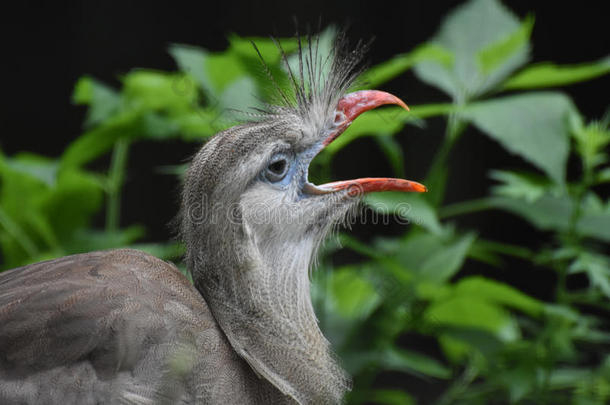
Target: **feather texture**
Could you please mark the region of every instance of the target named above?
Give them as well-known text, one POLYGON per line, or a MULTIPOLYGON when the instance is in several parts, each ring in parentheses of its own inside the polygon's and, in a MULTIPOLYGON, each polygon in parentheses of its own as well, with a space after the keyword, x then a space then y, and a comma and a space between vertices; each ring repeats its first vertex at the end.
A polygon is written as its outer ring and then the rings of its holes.
POLYGON ((136 250, 117 250, 77 255, 31 265, 0 273, 0 404, 28 403, 63 404, 160 404, 223 403, 228 398, 235 398, 236 403, 285 403, 272 387, 259 380, 233 350, 218 327, 204 300, 175 266, 136 250))

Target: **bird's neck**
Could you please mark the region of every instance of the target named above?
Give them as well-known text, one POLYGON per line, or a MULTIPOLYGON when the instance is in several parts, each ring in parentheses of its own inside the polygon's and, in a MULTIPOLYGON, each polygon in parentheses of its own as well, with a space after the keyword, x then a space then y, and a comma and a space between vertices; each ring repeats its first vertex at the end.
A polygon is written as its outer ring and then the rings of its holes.
POLYGON ((235 252, 236 261, 206 263, 216 267, 212 274, 206 269, 197 273, 213 277, 201 277, 196 283, 233 347, 250 365, 257 373, 268 380, 280 390, 300 403, 339 403, 349 385, 349 380, 335 360, 328 343, 318 326, 310 295, 309 269, 316 241, 302 240, 261 243, 250 240, 235 252))

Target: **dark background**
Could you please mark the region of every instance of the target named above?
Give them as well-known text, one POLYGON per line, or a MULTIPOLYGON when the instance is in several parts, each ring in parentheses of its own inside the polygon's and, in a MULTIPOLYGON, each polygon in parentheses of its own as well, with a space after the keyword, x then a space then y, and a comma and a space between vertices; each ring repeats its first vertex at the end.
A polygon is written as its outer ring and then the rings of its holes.
MULTIPOLYGON (((332 23, 349 27, 349 36, 355 39, 376 37, 368 57, 370 64, 379 63, 428 39, 435 33, 443 16, 462 1, 404 1, 399 3, 369 2, 351 0, 334 2, 228 1, 185 3, 116 2, 93 1, 76 4, 52 2, 45 5, 27 2, 2 11, 2 102, 0 147, 7 156, 23 150, 58 157, 69 142, 80 134, 85 110, 70 103, 74 82, 85 73, 117 87, 120 75, 136 67, 172 70, 176 67, 166 50, 170 43, 187 43, 219 51, 227 46, 226 35, 233 32, 243 36, 292 36, 295 31, 294 16, 301 28, 332 23)), ((552 61, 565 64, 595 60, 606 55, 610 49, 607 16, 596 1, 553 2, 504 1, 505 5, 523 18, 529 11, 535 14, 533 61, 552 61)), ((145 224, 149 232, 147 240, 166 241, 172 235, 167 225, 177 210, 178 181, 151 168, 181 163, 196 151, 197 144, 137 143, 131 150, 127 183, 123 197, 122 225, 145 224)), ((509 154, 474 129, 470 129, 454 148, 450 162, 450 178, 447 201, 453 202, 485 195, 490 184, 487 173, 491 168, 529 167, 525 162, 509 154)), ((510 215, 493 212, 460 218, 459 225, 476 229, 483 235, 493 239, 536 247, 549 242, 546 237, 510 215)), ((399 139, 405 148, 407 177, 416 180, 422 180, 444 131, 443 119, 431 119, 426 128, 408 127, 399 139)), ((333 167, 334 179, 388 175, 392 172, 372 140, 362 139, 353 143, 338 155, 333 167)), ((608 105, 609 79, 603 78, 562 89, 573 97, 577 106, 588 119, 601 118, 608 105)), ((442 93, 417 81, 409 72, 384 87, 413 105, 448 100, 442 93)), ((538 272, 515 261, 507 263, 515 269, 496 275, 541 298, 553 293, 546 289, 549 274, 538 272)), ((354 231, 365 239, 375 233, 405 231, 396 225, 381 230, 362 224, 354 231)), ((466 267, 469 272, 489 272, 482 264, 472 263, 466 267)), ((349 253, 343 253, 334 260, 353 260, 349 253)))

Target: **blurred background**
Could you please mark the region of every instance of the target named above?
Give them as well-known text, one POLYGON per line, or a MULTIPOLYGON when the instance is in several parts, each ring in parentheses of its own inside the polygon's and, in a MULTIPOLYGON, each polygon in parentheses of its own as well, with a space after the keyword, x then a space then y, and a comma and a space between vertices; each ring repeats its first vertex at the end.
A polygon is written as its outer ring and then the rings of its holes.
MULTIPOLYGON (((224 51, 228 45, 227 35, 233 33, 246 37, 289 37, 295 34, 295 19, 302 31, 332 24, 348 28, 348 34, 354 41, 374 39, 366 63, 373 65, 410 50, 433 37, 443 17, 461 1, 410 1, 400 5, 361 1, 311 2, 296 3, 272 1, 268 2, 186 2, 173 4, 130 2, 87 2, 79 4, 39 4, 26 1, 4 13, 2 27, 5 44, 2 68, 5 79, 1 148, 8 155, 24 150, 56 157, 82 132, 86 109, 71 102, 71 95, 78 77, 88 75, 117 88, 121 76, 135 68, 174 70, 176 65, 168 51, 169 44, 192 44, 213 51, 224 51)), ((532 61, 550 61, 569 64, 599 59, 607 54, 610 40, 605 28, 605 17, 596 1, 583 2, 578 5, 512 1, 505 4, 521 18, 532 12, 537 19, 532 34, 532 61)), ((183 161, 197 149, 191 144, 159 144, 151 142, 140 145, 128 163, 134 172, 129 174, 122 214, 123 223, 146 223, 150 237, 160 241, 167 237, 166 225, 176 211, 176 199, 161 196, 174 196, 174 180, 158 173, 149 173, 150 165, 173 165, 183 161)), ((474 196, 484 190, 487 179, 479 174, 496 162, 509 166, 520 164, 490 141, 477 135, 463 139, 452 157, 451 168, 463 182, 450 184, 448 198, 456 200, 474 196)), ((409 177, 422 179, 442 136, 443 126, 431 121, 426 132, 411 128, 409 134, 399 140, 404 144, 409 177)), ((383 159, 371 159, 367 168, 360 164, 360 156, 368 156, 372 141, 365 139, 357 141, 333 164, 337 179, 365 175, 389 174, 383 159)), ((607 106, 608 79, 571 85, 561 90, 570 94, 587 117, 601 118, 607 106)), ((422 84, 410 71, 381 86, 411 104, 445 101, 447 97, 436 88, 422 84)), ((482 220, 476 225, 483 226, 489 221, 482 220)))
MULTIPOLYGON (((205 121, 231 100, 197 62, 245 66, 234 77, 253 77, 253 93, 262 85, 250 63, 256 57, 246 38, 265 45, 270 37, 291 38, 297 25, 301 31, 345 27, 352 40, 373 38, 364 82, 397 95, 413 108, 412 115, 402 117, 388 109, 367 119, 373 124, 380 119, 377 134, 355 126, 344 144, 322 157, 312 176, 323 180, 398 175, 428 184, 433 193, 425 200, 373 196, 367 203, 390 215, 397 201, 409 203, 413 210, 404 214, 413 224, 406 226, 391 218, 388 224, 357 223, 350 233, 339 237, 344 250, 331 240, 315 279, 314 292, 321 323, 356 381, 350 403, 607 403, 610 399, 609 321, 610 271, 606 254, 610 228, 607 152, 610 36, 599 2, 476 1, 347 2, 236 2, 151 4, 147 2, 21 3, 2 13, 3 61, 3 106, 1 115, 0 266, 3 270, 33 261, 91 249, 133 245, 179 262, 181 252, 168 225, 178 210, 181 166, 225 120, 209 126, 185 123, 190 112, 205 121), (187 82, 188 106, 166 96, 187 82), (415 251, 444 256, 436 262, 402 257, 415 251), (136 130, 120 123, 136 110, 139 119, 136 130), (476 72, 466 77, 454 67, 461 63, 476 72), (484 295, 472 302, 462 299, 464 293, 484 295), (387 287, 398 279, 404 290, 387 287), (446 311, 464 304, 464 313, 446 311), (541 71, 536 69, 543 62, 553 62, 541 71), (449 76, 451 85, 437 84, 449 76), (476 56, 478 64, 463 61, 476 56), (429 270, 438 277, 421 276, 429 270)), ((269 60, 280 65, 270 46, 269 60)))

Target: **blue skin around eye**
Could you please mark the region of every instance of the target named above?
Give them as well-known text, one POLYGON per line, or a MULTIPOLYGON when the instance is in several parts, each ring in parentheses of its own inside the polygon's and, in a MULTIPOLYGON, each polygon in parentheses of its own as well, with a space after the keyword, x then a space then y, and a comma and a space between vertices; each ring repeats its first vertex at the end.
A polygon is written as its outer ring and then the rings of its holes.
POLYGON ((260 179, 276 187, 284 189, 290 184, 298 166, 299 156, 293 157, 284 153, 278 153, 273 156, 269 161, 270 163, 264 168, 260 174, 260 179), (265 175, 268 169, 268 165, 274 162, 278 160, 278 158, 284 158, 288 167, 286 175, 282 179, 278 181, 272 181, 268 179, 265 175))
POLYGON ((273 162, 278 155, 285 157, 289 166, 288 171, 284 178, 280 181, 274 182, 269 181, 264 175, 267 168, 266 166, 261 174, 261 178, 266 182, 278 188, 285 189, 293 182, 295 174, 297 177, 299 194, 302 198, 306 196, 300 193, 300 192, 307 181, 309 165, 311 161, 320 151, 323 147, 322 143, 320 142, 297 154, 292 158, 288 155, 281 153, 274 156, 269 162, 273 162))

